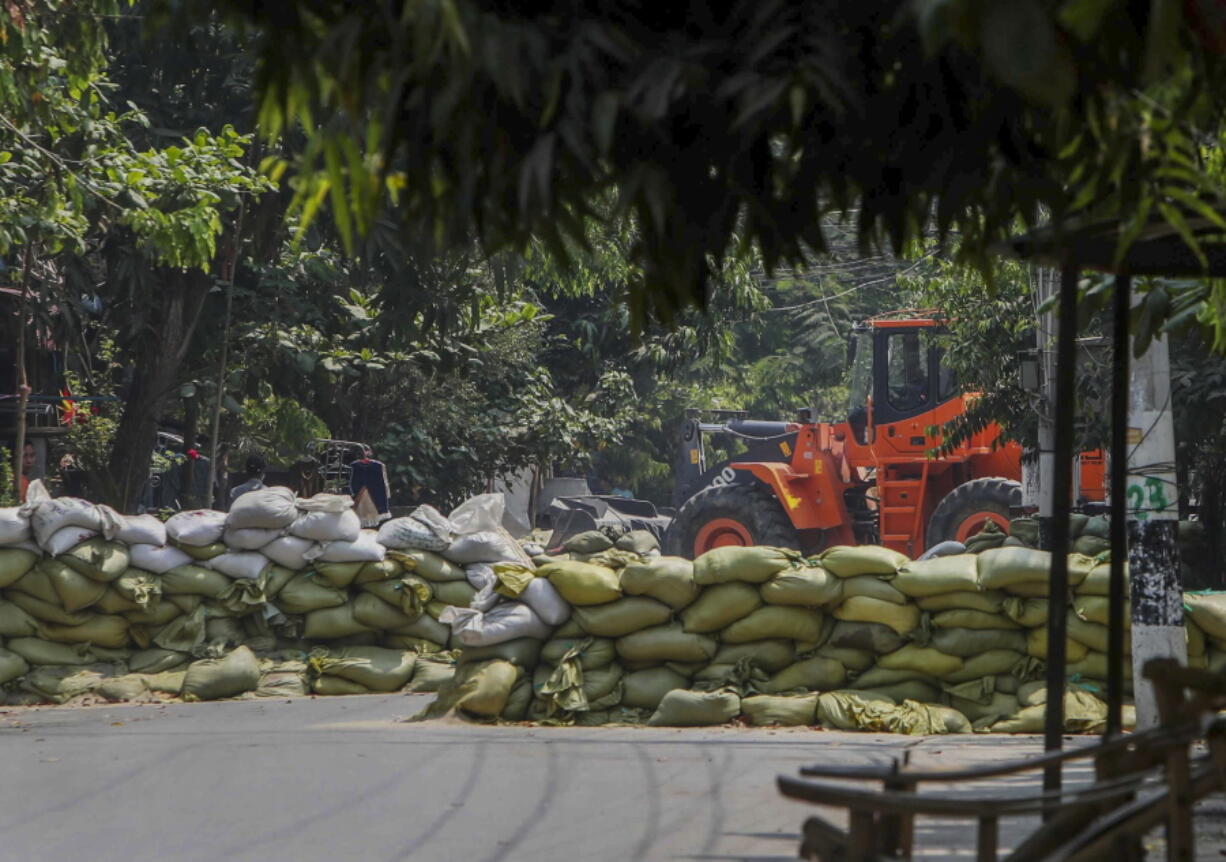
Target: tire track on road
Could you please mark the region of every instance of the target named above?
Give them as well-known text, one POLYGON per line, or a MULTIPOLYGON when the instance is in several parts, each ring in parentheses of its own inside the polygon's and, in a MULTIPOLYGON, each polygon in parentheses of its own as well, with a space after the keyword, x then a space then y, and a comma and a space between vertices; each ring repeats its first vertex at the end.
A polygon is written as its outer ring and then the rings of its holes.
MULTIPOLYGON (((398 862, 409 859, 413 853, 425 846, 464 806, 475 788, 485 766, 488 743, 482 740, 472 749, 474 756, 464 783, 454 796, 447 809, 441 813, 414 839, 390 857, 389 862, 398 862)), ((439 858, 455 858, 450 853, 439 858)))

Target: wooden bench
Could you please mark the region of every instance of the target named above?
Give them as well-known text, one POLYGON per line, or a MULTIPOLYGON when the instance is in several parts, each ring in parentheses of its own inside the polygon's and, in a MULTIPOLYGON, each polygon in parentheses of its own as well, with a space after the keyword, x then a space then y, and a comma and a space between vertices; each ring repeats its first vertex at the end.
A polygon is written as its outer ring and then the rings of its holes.
POLYGON ((1226 706, 1226 678, 1200 670, 1183 668, 1171 660, 1157 660, 1146 666, 1146 676, 1155 682, 1161 724, 1156 728, 1038 757, 956 771, 914 770, 896 760, 890 767, 807 766, 800 770, 802 777, 778 776, 779 789, 788 798, 848 810, 849 828, 844 830, 815 815, 804 822, 800 858, 829 862, 862 862, 912 857, 915 817, 976 820, 976 858, 981 862, 994 862, 999 856, 999 823, 1002 818, 1043 814, 1046 820, 1007 857, 1012 862, 1032 860, 1141 860, 1140 838, 1154 827, 1166 824, 1168 860, 1194 860, 1193 806, 1196 800, 1226 786, 1226 723, 1218 720, 1215 713, 1226 706), (1091 760, 1095 779, 1086 785, 1054 792, 1007 795, 985 788, 981 797, 969 799, 964 795, 916 792, 922 784, 961 784, 1042 771, 1046 766, 1091 760), (880 790, 812 778, 880 781, 880 790), (1192 758, 1192 744, 1203 737, 1208 744, 1207 754, 1192 758))

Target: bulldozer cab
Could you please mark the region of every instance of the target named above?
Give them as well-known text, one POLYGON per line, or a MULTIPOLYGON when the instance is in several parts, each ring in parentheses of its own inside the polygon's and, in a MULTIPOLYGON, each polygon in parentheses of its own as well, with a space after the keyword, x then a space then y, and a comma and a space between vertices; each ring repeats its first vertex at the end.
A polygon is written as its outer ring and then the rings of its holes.
POLYGON ((849 391, 850 399, 848 419, 859 443, 864 444, 870 440, 870 428, 915 418, 958 396, 957 380, 951 369, 942 364, 942 351, 937 337, 942 331, 938 321, 918 318, 898 320, 873 320, 857 326, 849 343, 850 372, 849 391))

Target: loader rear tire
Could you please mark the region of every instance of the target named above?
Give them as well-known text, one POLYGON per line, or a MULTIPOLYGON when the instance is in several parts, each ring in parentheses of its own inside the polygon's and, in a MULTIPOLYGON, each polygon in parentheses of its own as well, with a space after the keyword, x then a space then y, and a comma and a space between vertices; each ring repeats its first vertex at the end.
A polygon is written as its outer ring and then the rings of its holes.
POLYGON ((1022 492, 1020 483, 1005 478, 994 477, 975 479, 958 486, 941 500, 930 519, 924 543, 930 548, 944 541, 963 542, 983 529, 985 520, 991 520, 1007 534, 1011 517, 1011 507, 1021 505, 1022 492))
POLYGON ((710 486, 697 493, 682 505, 669 528, 665 542, 666 552, 672 555, 693 558, 715 547, 762 545, 800 549, 800 536, 775 497, 761 486, 745 485, 710 486))

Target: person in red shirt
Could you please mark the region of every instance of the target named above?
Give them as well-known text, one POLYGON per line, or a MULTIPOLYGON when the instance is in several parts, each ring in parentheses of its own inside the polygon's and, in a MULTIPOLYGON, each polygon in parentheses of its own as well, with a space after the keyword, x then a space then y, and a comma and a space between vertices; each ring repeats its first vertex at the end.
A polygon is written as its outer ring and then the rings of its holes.
POLYGON ((32 442, 26 441, 23 448, 21 465, 20 488, 20 502, 25 503, 32 474, 37 458, 37 452, 32 442))

